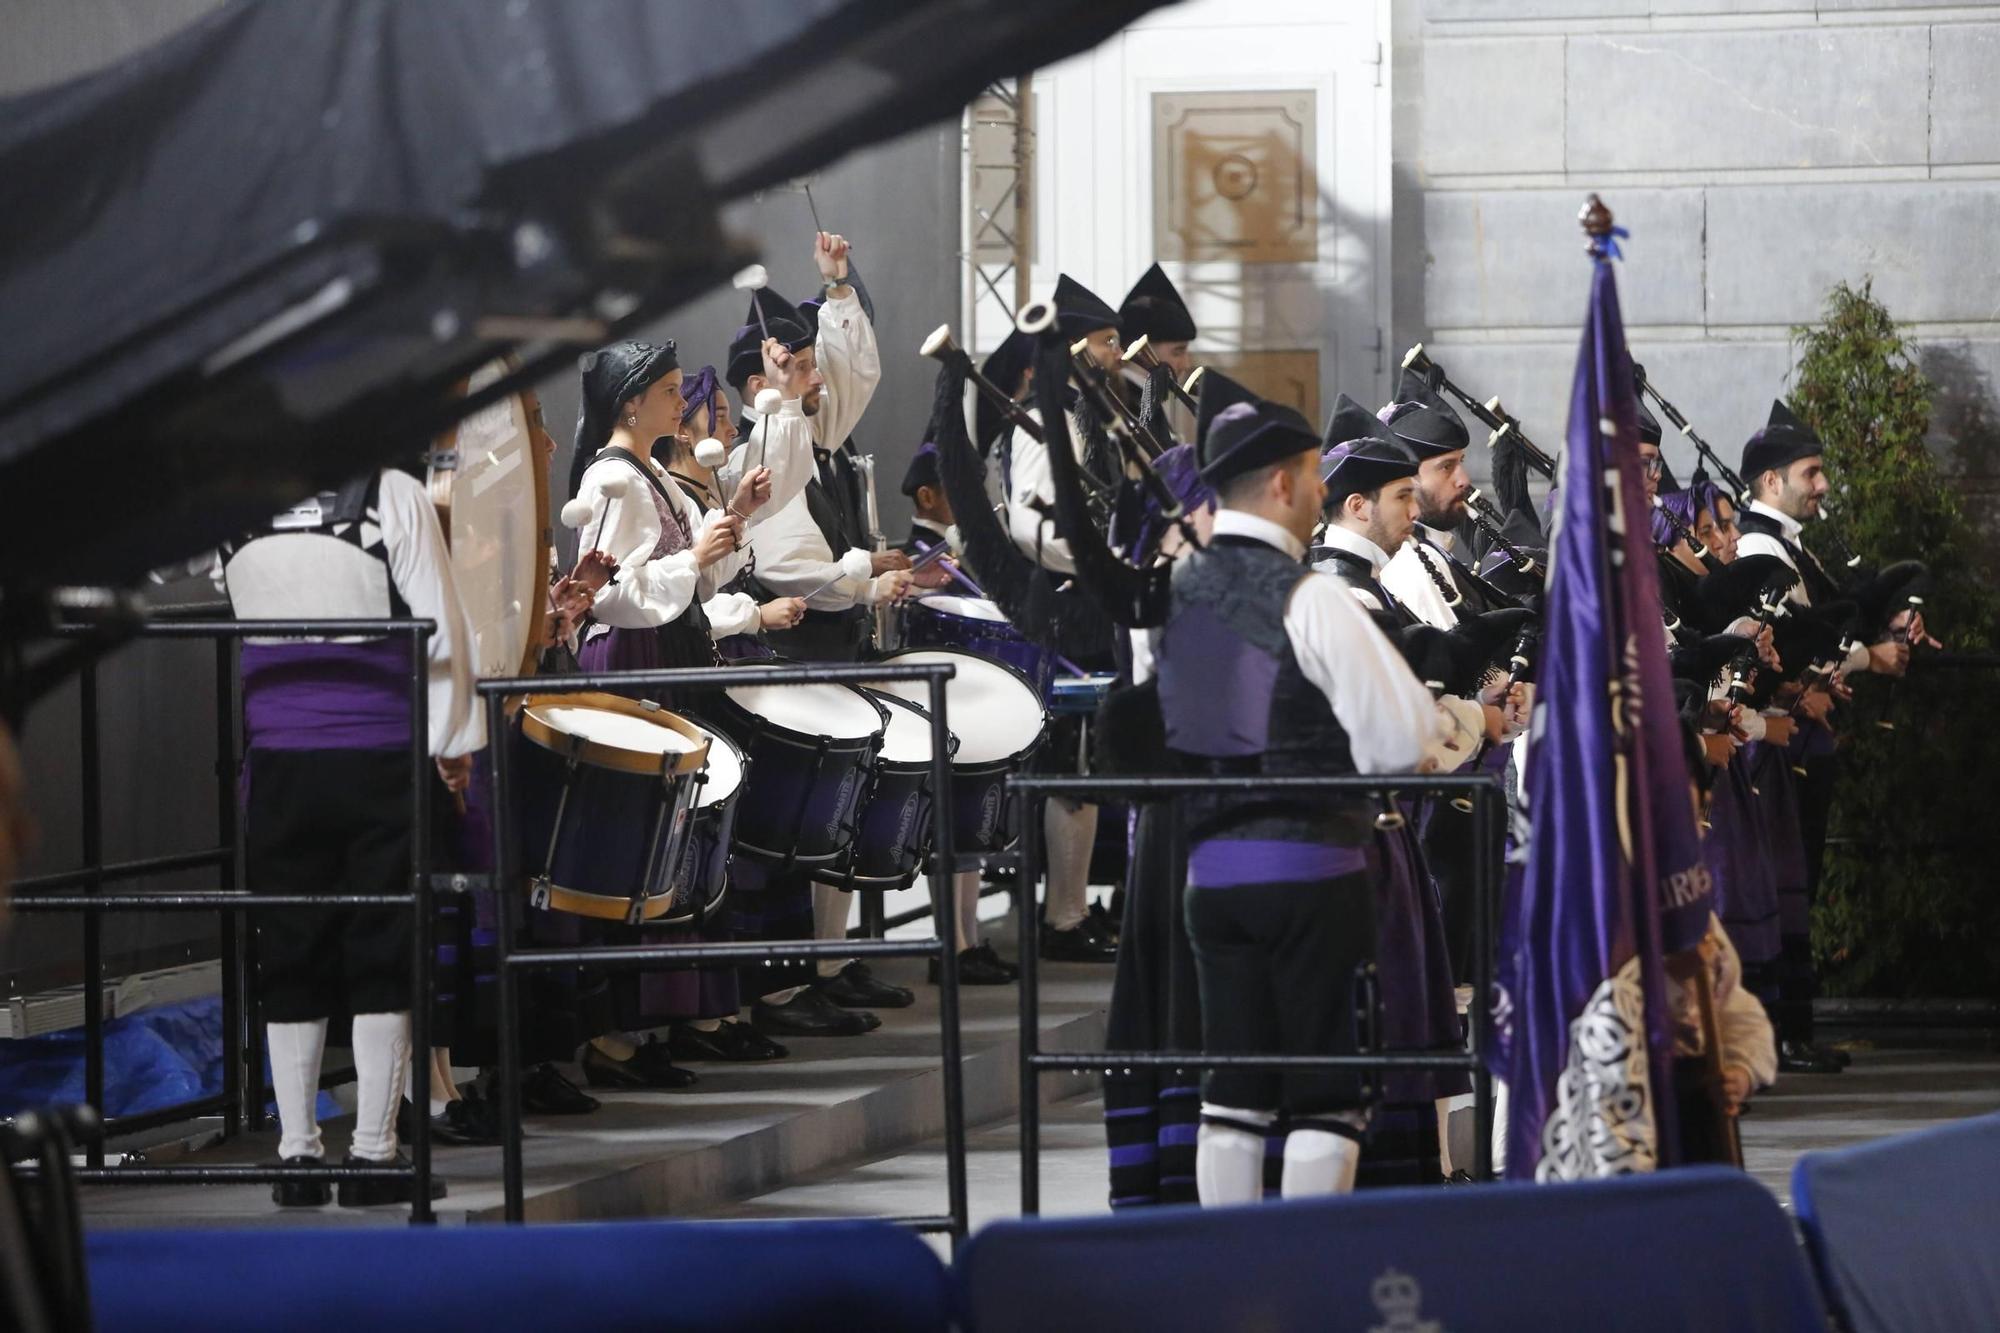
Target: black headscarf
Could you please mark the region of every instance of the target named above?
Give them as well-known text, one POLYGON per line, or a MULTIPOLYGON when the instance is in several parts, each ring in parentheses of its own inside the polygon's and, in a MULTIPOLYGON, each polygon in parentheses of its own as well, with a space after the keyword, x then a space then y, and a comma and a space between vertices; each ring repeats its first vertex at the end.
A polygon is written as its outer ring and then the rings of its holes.
POLYGON ((679 367, 674 340, 667 340, 663 346, 623 340, 580 358, 581 382, 579 419, 574 439, 569 494, 575 495, 589 462, 611 437, 621 405, 679 367))

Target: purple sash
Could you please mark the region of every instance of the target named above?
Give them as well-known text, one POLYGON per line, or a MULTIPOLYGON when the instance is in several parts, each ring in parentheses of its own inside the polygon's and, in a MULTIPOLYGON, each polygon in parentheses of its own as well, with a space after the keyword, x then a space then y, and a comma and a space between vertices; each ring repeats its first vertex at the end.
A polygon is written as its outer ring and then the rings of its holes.
POLYGON ((319 643, 245 644, 240 652, 246 747, 252 749, 293 750, 330 749, 393 749, 409 744, 410 647, 406 640, 396 638, 354 643, 319 643))

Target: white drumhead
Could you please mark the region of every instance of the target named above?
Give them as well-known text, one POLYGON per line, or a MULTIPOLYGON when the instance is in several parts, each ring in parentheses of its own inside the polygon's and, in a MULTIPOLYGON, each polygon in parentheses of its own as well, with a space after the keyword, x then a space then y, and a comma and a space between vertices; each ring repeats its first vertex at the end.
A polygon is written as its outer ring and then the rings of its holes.
MULTIPOLYGON (((946 684, 947 724, 960 743, 953 762, 961 766, 976 766, 1007 759, 1027 749, 1038 739, 1046 722, 1041 698, 1016 673, 984 657, 962 651, 927 649, 896 653, 888 660, 895 664, 951 663, 957 672, 946 684)), ((881 690, 923 705, 928 701, 928 682, 897 682, 881 684, 881 690)))
MULTIPOLYGON (((473 664, 478 677, 489 678, 519 674, 531 640, 539 632, 545 597, 548 551, 543 539, 538 488, 546 485, 522 397, 509 394, 458 422, 451 444, 458 460, 450 481, 449 544, 454 581, 473 632, 473 664)), ((507 372, 507 365, 497 360, 481 367, 469 380, 469 391, 478 391, 507 372)))
POLYGON ((696 744, 663 721, 581 704, 550 704, 535 707, 534 713, 549 726, 570 736, 635 752, 656 754, 689 753, 696 744))
POLYGON ((699 807, 713 806, 724 802, 740 788, 744 774, 744 762, 739 750, 725 737, 697 723, 696 727, 709 742, 710 746, 704 770, 706 781, 700 786, 695 805, 699 807))
POLYGON ((925 596, 920 599, 920 604, 938 612, 979 620, 1006 624, 1008 619, 992 600, 940 593, 925 596))
POLYGON ((807 736, 823 736, 835 739, 860 739, 881 733, 883 721, 874 704, 852 686, 828 684, 786 686, 732 685, 725 691, 731 700, 758 718, 807 736))
POLYGON ((927 713, 906 706, 899 697, 891 696, 895 701, 883 704, 890 718, 879 757, 885 761, 898 764, 929 764, 933 753, 931 726, 927 713))

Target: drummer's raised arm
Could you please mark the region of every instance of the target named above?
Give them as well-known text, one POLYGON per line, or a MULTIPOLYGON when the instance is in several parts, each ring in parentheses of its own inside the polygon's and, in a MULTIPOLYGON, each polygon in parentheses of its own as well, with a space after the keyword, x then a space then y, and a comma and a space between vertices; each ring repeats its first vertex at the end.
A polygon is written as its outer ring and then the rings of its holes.
POLYGON ((597 594, 594 609, 595 619, 614 628, 638 629, 668 624, 685 612, 696 596, 699 571, 692 552, 686 549, 657 559, 652 558, 662 535, 649 483, 627 464, 607 458, 588 467, 577 493, 591 505, 590 521, 579 528, 580 538, 618 559, 620 567, 618 578, 597 594), (608 497, 603 488, 615 478, 625 482, 624 494, 608 497))
POLYGON ((854 287, 844 284, 849 272, 847 241, 841 236, 816 236, 815 260, 827 285, 825 301, 819 312, 819 327, 816 345, 817 366, 825 381, 820 407, 812 419, 817 439, 825 449, 837 449, 851 435, 868 406, 881 379, 881 362, 873 323, 854 287))
POLYGON ((752 526, 768 520, 796 497, 815 476, 811 426, 798 399, 783 400, 778 411, 767 417, 747 405, 744 413, 753 424, 751 430, 739 438, 724 469, 718 475, 719 491, 724 498, 733 497, 743 474, 759 466, 769 467, 771 474, 771 496, 748 517, 752 526))
POLYGON ((385 468, 379 489, 378 512, 387 564, 396 589, 413 617, 433 620, 437 626, 429 641, 429 748, 436 758, 457 758, 485 746, 485 713, 475 699, 474 634, 456 587, 444 534, 424 486, 406 473, 385 468))

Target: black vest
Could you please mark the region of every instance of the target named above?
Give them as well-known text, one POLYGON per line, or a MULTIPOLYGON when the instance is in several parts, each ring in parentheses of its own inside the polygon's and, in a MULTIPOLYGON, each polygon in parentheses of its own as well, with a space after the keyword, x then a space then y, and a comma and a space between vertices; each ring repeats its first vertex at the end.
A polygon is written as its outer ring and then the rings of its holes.
MULTIPOLYGON (((275 515, 250 532, 220 544, 226 590, 229 567, 255 543, 263 539, 291 536, 314 536, 330 538, 379 563, 386 596, 382 607, 356 612, 356 617, 404 618, 411 614, 389 571, 386 547, 379 520, 381 472, 375 469, 334 491, 322 492, 275 515)), ((263 619, 278 618, 274 608, 257 607, 243 608, 231 593, 232 606, 239 617, 263 619)))
MULTIPOLYGON (((1324 693, 1302 673, 1282 622, 1290 596, 1309 572, 1282 551, 1249 537, 1222 535, 1177 563, 1172 576, 1171 612, 1157 651, 1160 698, 1168 745, 1196 772, 1281 775, 1354 773, 1348 739, 1324 693)), ((1191 843, 1219 837, 1363 846, 1372 834, 1365 800, 1312 795, 1279 799, 1257 795, 1224 794, 1187 799, 1191 843)))
POLYGON ((1738 512, 1738 526, 1742 532, 1766 535, 1776 539, 1791 557, 1809 598, 1816 606, 1841 599, 1841 587, 1814 555, 1800 544, 1786 537, 1781 526, 1776 519, 1746 507, 1738 512))

